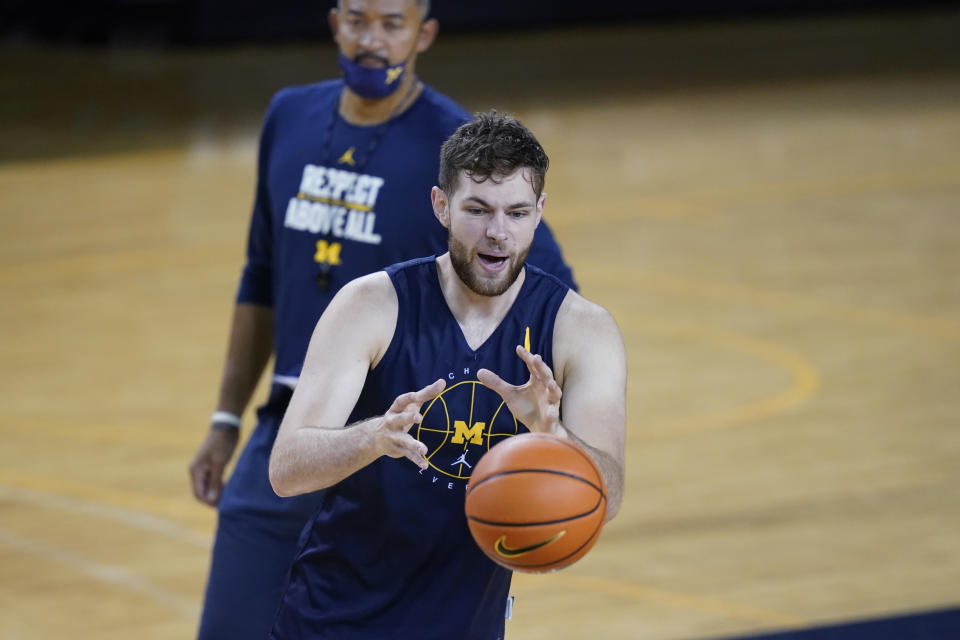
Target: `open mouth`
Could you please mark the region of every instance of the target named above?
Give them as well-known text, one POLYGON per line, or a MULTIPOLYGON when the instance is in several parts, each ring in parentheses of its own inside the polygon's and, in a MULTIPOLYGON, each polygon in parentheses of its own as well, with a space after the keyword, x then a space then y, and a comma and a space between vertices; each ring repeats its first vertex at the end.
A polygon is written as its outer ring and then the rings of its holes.
POLYGON ((508 262, 508 256, 502 256, 482 253, 478 253, 477 256, 479 262, 487 271, 496 272, 502 270, 508 262))

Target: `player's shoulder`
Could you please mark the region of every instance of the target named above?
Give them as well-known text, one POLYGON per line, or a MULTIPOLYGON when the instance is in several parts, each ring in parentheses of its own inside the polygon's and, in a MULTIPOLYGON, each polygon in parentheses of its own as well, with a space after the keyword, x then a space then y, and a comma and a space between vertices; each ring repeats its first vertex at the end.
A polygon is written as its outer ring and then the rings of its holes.
POLYGON ((421 97, 423 108, 427 116, 427 121, 431 123, 445 139, 460 126, 471 119, 470 115, 464 108, 451 98, 425 84, 421 97))
POLYGON ((354 279, 342 286, 334 298, 341 298, 341 302, 348 304, 352 307, 363 306, 376 306, 388 300, 392 296, 396 300, 396 294, 389 275, 386 271, 381 270, 354 279))
POLYGON ((378 271, 352 280, 340 288, 319 319, 315 332, 339 347, 359 347, 369 356, 371 363, 377 362, 390 343, 393 335, 399 309, 398 298, 389 278, 384 271, 378 271))
POLYGON ((320 98, 331 96, 338 96, 342 90, 343 86, 343 81, 334 79, 313 83, 287 86, 280 89, 273 95, 271 103, 282 104, 304 102, 313 102, 320 98))
POLYGON ((333 99, 340 94, 343 85, 342 80, 328 80, 320 82, 307 84, 286 86, 274 93, 268 108, 268 116, 280 112, 298 111, 310 108, 329 99, 333 99))
POLYGON ((611 313, 604 307, 588 299, 571 289, 567 294, 558 311, 557 320, 557 327, 574 335, 596 335, 600 333, 611 333, 619 335, 617 324, 611 313))
POLYGON ((390 265, 384 271, 389 277, 394 278, 398 275, 418 275, 423 272, 436 272, 436 257, 431 255, 422 257, 414 258, 390 265))
POLYGON ((398 296, 390 279, 384 271, 378 271, 354 279, 341 287, 323 313, 320 323, 337 326, 348 327, 350 331, 368 332, 371 336, 391 336, 399 307, 398 296))
POLYGON ((406 300, 419 300, 425 291, 429 289, 428 283, 437 279, 436 259, 435 255, 411 259, 393 264, 385 268, 383 272, 387 275, 398 297, 402 297, 406 300))
POLYGON ((614 317, 603 307, 585 298, 571 289, 567 295, 558 311, 555 323, 553 341, 555 371, 559 374, 558 380, 566 380, 574 370, 588 370, 594 366, 624 368, 626 355, 622 336, 614 317))

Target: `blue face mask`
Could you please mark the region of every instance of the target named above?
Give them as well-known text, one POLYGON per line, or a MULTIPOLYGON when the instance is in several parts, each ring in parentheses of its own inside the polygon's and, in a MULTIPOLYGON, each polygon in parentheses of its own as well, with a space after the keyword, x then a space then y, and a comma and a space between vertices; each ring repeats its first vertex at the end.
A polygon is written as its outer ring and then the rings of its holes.
POLYGON ((351 90, 362 98, 373 99, 383 98, 395 92, 401 84, 406 70, 406 61, 383 68, 373 68, 364 66, 348 58, 341 52, 338 57, 340 66, 344 74, 345 83, 351 90))

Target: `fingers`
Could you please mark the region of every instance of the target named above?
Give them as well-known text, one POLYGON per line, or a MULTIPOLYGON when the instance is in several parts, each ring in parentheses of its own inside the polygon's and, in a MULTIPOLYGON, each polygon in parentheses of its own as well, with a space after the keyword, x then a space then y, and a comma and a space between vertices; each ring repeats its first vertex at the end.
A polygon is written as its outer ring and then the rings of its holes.
POLYGON ((439 395, 445 387, 446 383, 443 379, 438 379, 429 385, 419 390, 403 394, 397 397, 391 406, 390 411, 400 412, 409 410, 413 407, 419 408, 419 406, 439 395))
POLYGON ((383 449, 386 454, 394 458, 405 457, 422 469, 426 469, 429 465, 426 459, 427 447, 417 439, 407 433, 411 426, 422 421, 423 417, 419 410, 423 404, 437 397, 447 385, 443 379, 439 379, 416 391, 406 393, 396 398, 388 411, 383 417, 381 425, 384 440, 383 449))
POLYGON ((397 397, 384 417, 389 428, 407 430, 415 423, 419 423, 422 419, 419 409, 424 403, 435 398, 445 388, 445 381, 439 379, 430 385, 414 392, 409 392, 397 397))
POLYGON ((383 417, 383 426, 387 431, 405 432, 409 430, 413 424, 418 423, 422 420, 422 416, 415 406, 414 408, 403 411, 389 411, 383 417))
POLYGON ((396 398, 384 417, 385 424, 388 428, 406 431, 415 423, 419 423, 422 419, 419 409, 424 403, 435 398, 446 387, 444 379, 439 379, 429 385, 417 391, 405 393, 396 398))
POLYGON ((413 397, 413 401, 421 403, 434 398, 442 392, 446 385, 445 379, 440 378, 423 388, 412 393, 413 397))
POLYGON ((502 396, 506 393, 514 388, 514 387, 505 381, 493 372, 487 369, 481 369, 477 371, 477 378, 480 382, 494 390, 502 396))
POLYGON ((422 420, 422 416, 417 410, 398 413, 388 413, 383 418, 384 453, 393 458, 405 457, 422 469, 426 469, 428 465, 426 458, 427 452, 427 446, 406 432, 412 425, 422 420))
POLYGON ((480 369, 477 374, 478 380, 504 397, 511 392, 522 391, 535 386, 546 388, 548 392, 548 396, 551 401, 555 401, 559 399, 560 388, 554 379, 552 371, 539 354, 534 355, 518 344, 516 352, 526 365, 530 374, 530 379, 526 384, 519 386, 512 385, 505 381, 496 374, 486 369, 480 369))
POLYGON ((427 394, 427 399, 431 399, 437 396, 441 392, 442 392, 446 385, 446 381, 444 379, 440 378, 430 385, 422 389, 421 392, 427 394))
POLYGON ((403 455, 421 469, 426 470, 429 465, 426 459, 427 449, 426 445, 411 436, 406 435, 406 441, 403 448, 403 455))
POLYGON ((223 430, 211 429, 206 439, 199 449, 189 467, 189 472, 193 494, 198 501, 211 506, 217 505, 222 494, 224 470, 232 455, 240 435, 237 430, 223 430))
POLYGON ((208 463, 200 463, 191 466, 190 472, 194 497, 199 501, 211 506, 215 506, 218 502, 222 483, 221 475, 223 470, 221 468, 219 473, 208 463))
POLYGON ((525 362, 531 375, 531 381, 539 384, 546 388, 548 392, 548 397, 551 402, 557 402, 563 394, 554 377, 552 370, 545 362, 539 354, 532 354, 522 346, 518 345, 516 351, 519 357, 525 362))
POLYGON ((516 352, 527 366, 532 376, 542 381, 553 380, 553 372, 540 355, 531 353, 519 344, 516 348, 516 352))
POLYGON ((208 469, 204 468, 200 468, 196 465, 191 465, 189 472, 193 494, 196 499, 201 502, 206 502, 205 498, 207 491, 207 485, 208 469))
POLYGON ((215 467, 210 470, 207 484, 206 503, 212 506, 216 506, 221 498, 223 483, 223 469, 215 467))

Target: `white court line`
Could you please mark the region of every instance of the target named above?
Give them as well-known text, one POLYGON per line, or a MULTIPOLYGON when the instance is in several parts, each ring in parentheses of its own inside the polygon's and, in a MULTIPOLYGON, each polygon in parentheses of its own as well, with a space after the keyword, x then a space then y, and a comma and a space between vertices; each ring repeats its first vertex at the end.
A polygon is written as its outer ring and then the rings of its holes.
POLYGON ((166 591, 120 567, 91 562, 66 551, 21 538, 0 530, 0 543, 22 552, 31 554, 66 566, 90 577, 143 595, 186 618, 197 619, 201 609, 193 598, 188 598, 166 591))
POLYGON ((195 533, 174 522, 142 512, 72 497, 68 497, 24 488, 0 485, 0 499, 8 500, 90 516, 94 516, 167 537, 194 547, 210 550, 212 543, 212 536, 195 533))

